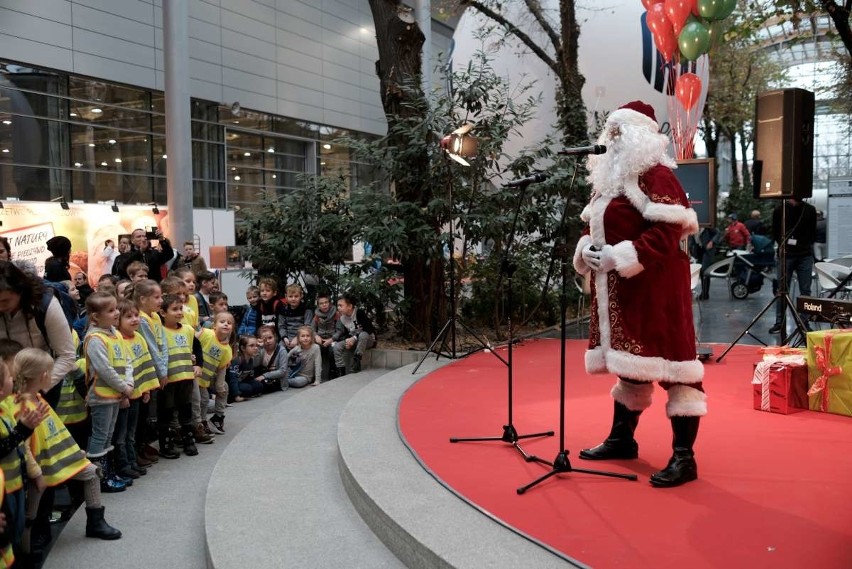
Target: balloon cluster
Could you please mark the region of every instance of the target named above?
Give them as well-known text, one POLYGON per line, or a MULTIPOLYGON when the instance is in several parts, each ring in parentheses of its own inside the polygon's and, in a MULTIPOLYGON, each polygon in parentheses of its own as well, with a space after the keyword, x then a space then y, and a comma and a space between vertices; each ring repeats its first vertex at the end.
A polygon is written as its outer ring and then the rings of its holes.
MULTIPOLYGON (((667 64, 675 64, 682 59, 693 62, 711 50, 721 38, 724 26, 723 22, 736 8, 737 0, 640 0, 647 11, 646 16, 647 25, 652 33, 656 47, 667 64)), ((675 89, 675 96, 687 110, 692 109, 698 101, 702 87, 701 80, 695 74, 684 73, 678 79, 675 89)))

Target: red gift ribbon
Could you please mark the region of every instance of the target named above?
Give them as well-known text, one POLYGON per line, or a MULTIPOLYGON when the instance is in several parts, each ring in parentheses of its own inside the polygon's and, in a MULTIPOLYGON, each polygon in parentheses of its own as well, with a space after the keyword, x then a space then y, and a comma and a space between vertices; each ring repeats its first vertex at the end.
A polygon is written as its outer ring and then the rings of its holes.
POLYGON ((836 366, 830 367, 831 353, 831 346, 833 334, 827 333, 824 339, 824 348, 818 345, 814 347, 817 367, 822 374, 814 383, 808 391, 808 396, 812 396, 822 391, 821 411, 827 412, 828 408, 829 390, 828 379, 833 376, 838 375, 842 373, 842 366, 836 366))

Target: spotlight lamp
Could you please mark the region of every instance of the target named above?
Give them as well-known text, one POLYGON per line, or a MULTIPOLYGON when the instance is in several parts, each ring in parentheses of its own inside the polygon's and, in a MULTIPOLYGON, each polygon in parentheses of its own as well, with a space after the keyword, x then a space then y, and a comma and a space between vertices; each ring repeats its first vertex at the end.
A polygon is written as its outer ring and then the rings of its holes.
POLYGON ((156 202, 151 202, 147 204, 151 206, 152 206, 152 213, 156 214, 155 215, 160 213, 160 211, 156 202))
POLYGON ((62 209, 65 210, 69 210, 70 208, 69 204, 68 204, 64 195, 64 194, 51 199, 51 202, 59 202, 62 209))
POLYGON ((115 199, 112 206, 111 205, 111 210, 114 212, 118 213, 119 212, 119 208, 115 199))
POLYGON ((478 139, 468 133, 473 129, 474 125, 471 123, 467 123, 441 139, 440 144, 441 148, 446 151, 448 156, 460 164, 466 166, 470 166, 469 162, 465 159, 473 158, 477 155, 479 143, 478 139))

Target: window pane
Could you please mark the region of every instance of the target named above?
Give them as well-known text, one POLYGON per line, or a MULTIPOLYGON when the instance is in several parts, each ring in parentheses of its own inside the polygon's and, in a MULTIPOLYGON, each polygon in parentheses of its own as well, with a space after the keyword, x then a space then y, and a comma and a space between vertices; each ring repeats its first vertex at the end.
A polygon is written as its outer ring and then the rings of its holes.
POLYGON ((116 201, 120 203, 148 203, 152 200, 151 177, 105 170, 90 170, 76 169, 73 173, 72 181, 74 199, 81 199, 87 202, 108 201, 116 201))
POLYGON ((54 197, 65 195, 67 199, 71 200, 68 170, 34 167, 4 164, 0 164, 0 197, 16 197, 22 200, 35 201, 48 201, 54 197))
POLYGON ((222 208, 226 207, 225 200, 225 184, 221 182, 203 181, 195 181, 193 184, 193 197, 194 207, 201 208, 222 208))
POLYGON ((68 125, 57 121, 10 115, 3 115, 0 125, 0 162, 60 167, 69 165, 67 154, 64 150, 67 146, 68 134, 68 125))
POLYGON ((220 144, 194 141, 192 144, 193 162, 193 178, 201 180, 224 180, 224 146, 220 144))
POLYGON ((151 172, 150 147, 150 135, 110 129, 104 129, 86 125, 72 124, 71 129, 71 156, 74 167, 97 169, 107 168, 111 170, 146 174, 151 172))
POLYGON ((228 204, 230 206, 237 205, 246 206, 257 202, 261 197, 262 187, 252 187, 232 182, 227 186, 228 204))
POLYGON ((226 136, 229 147, 233 147, 254 152, 261 152, 265 150, 262 136, 256 134, 239 131, 232 129, 227 129, 226 136))

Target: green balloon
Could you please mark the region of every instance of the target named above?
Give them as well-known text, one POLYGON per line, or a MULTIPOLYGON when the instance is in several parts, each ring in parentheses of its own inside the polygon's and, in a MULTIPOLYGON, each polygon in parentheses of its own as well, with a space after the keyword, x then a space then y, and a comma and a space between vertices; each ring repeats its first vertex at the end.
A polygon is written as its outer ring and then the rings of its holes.
POLYGON ((694 19, 686 24, 679 35, 678 42, 681 54, 688 60, 692 61, 696 59, 706 52, 710 46, 710 34, 708 29, 704 24, 694 19))
POLYGON ((719 15, 718 14, 718 19, 721 20, 726 18, 730 16, 737 7, 737 0, 722 0, 723 6, 719 15))
MULTIPOLYGON (((725 3, 729 0, 697 0, 697 6, 700 16, 708 20, 716 20, 723 19, 721 15, 725 8, 725 3)), ((734 0, 734 5, 736 1, 734 0)))

